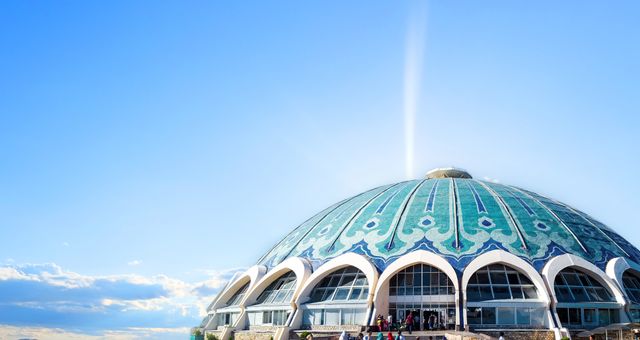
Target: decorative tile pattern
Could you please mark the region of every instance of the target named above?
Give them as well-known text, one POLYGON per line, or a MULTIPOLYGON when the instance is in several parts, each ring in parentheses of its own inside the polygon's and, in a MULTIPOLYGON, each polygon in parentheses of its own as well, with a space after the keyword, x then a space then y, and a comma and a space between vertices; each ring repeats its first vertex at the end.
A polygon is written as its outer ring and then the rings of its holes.
POLYGON ((381 272, 398 257, 415 250, 423 249, 442 255, 459 273, 477 255, 490 250, 501 249, 523 258, 539 270, 552 257, 568 253, 582 257, 603 269, 609 259, 622 256, 640 263, 640 251, 611 229, 587 215, 564 204, 525 190, 510 186, 471 179, 446 178, 408 181, 376 188, 331 206, 303 223, 267 253, 258 263, 271 267, 275 266, 289 257, 298 256, 308 258, 315 267, 346 252, 354 252, 368 256, 381 272))

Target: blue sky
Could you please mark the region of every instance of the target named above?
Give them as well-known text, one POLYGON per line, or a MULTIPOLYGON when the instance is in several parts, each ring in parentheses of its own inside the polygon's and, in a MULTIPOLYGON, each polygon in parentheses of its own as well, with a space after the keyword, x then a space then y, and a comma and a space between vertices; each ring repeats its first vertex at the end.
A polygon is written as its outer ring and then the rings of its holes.
POLYGON ((250 266, 295 225, 334 202, 370 188, 406 178, 404 127, 405 70, 412 16, 423 18, 415 120, 414 177, 419 177, 430 168, 455 165, 469 170, 475 177, 495 179, 557 198, 600 219, 638 246, 640 240, 633 214, 640 202, 638 182, 640 121, 638 87, 640 76, 640 5, 634 1, 596 2, 431 1, 427 3, 371 1, 329 2, 156 2, 7 1, 0 3, 0 201, 0 325, 0 335, 32 332, 64 337, 103 335, 118 337, 183 337, 184 328, 197 324, 204 306, 236 270, 250 266))

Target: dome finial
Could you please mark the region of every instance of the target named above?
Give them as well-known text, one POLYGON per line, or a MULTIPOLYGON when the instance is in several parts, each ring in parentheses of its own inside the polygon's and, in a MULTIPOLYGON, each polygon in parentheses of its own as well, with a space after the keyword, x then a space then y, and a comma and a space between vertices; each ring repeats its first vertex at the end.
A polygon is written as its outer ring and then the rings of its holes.
POLYGON ((446 168, 438 168, 431 170, 424 176, 428 179, 443 178, 467 178, 469 179, 473 177, 465 170, 459 168, 451 167, 446 168))

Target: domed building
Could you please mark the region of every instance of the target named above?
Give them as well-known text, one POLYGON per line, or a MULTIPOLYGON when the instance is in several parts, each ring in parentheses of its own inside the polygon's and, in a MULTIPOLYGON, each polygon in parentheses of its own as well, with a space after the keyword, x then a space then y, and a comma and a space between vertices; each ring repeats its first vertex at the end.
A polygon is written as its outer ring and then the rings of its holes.
POLYGON ((303 330, 322 332, 345 330, 356 332, 377 324, 379 314, 396 326, 412 315, 415 330, 468 330, 487 333, 503 330, 548 333, 548 338, 558 339, 575 331, 623 322, 640 321, 640 251, 610 228, 571 206, 521 188, 474 179, 466 171, 448 168, 432 170, 424 179, 407 181, 375 188, 332 205, 299 225, 258 260, 257 264, 232 280, 210 305, 200 328, 225 340, 232 334, 239 338, 287 339, 292 331, 303 330))

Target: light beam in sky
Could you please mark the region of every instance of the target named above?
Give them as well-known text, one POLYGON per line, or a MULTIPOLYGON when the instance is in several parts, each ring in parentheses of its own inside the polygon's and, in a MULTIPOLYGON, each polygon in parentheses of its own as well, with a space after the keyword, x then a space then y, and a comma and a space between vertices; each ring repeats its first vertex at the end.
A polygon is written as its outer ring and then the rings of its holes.
POLYGON ((409 179, 414 178, 415 132, 415 127, 416 115, 418 108, 423 62, 427 14, 426 5, 422 2, 411 11, 406 40, 404 79, 404 119, 405 141, 405 176, 409 179))

